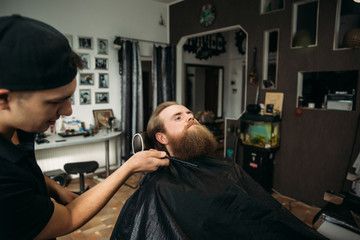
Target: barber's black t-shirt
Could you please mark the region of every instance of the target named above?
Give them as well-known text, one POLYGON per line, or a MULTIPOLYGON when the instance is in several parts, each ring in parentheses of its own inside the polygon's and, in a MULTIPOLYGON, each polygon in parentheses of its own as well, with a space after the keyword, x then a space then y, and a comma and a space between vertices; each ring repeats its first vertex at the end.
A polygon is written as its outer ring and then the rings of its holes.
POLYGON ((11 239, 19 239, 23 240, 28 239, 34 239, 48 223, 54 211, 54 205, 49 196, 46 187, 44 177, 39 167, 36 162, 34 151, 33 139, 31 135, 20 132, 19 137, 21 144, 16 146, 7 140, 0 136, 0 228, 0 239, 4 240, 11 239))

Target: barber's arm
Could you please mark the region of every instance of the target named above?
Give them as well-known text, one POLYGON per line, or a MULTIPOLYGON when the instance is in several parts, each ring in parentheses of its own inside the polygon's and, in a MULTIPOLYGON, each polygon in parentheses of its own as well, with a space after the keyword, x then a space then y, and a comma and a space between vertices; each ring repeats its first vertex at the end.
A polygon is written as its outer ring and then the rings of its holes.
POLYGON ((50 197, 54 198, 56 201, 64 205, 68 204, 69 203, 73 200, 78 197, 78 195, 61 186, 52 179, 44 175, 45 182, 49 193, 50 195, 50 197))
POLYGON ((49 222, 35 239, 48 239, 67 234, 81 227, 101 210, 127 179, 132 174, 138 172, 149 172, 157 170, 161 166, 169 166, 169 160, 164 158, 167 154, 165 152, 153 151, 143 151, 138 153, 137 153, 128 160, 118 169, 103 181, 82 194, 65 206, 54 202, 55 207, 53 214, 49 222))

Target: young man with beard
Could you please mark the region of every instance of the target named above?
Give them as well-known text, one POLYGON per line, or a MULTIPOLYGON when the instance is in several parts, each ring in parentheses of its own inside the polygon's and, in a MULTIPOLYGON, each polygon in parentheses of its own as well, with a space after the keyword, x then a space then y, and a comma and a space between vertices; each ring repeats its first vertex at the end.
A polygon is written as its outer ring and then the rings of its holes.
POLYGON ((174 157, 191 164, 184 164, 178 161, 171 161, 169 167, 161 168, 156 172, 146 175, 139 189, 131 196, 123 207, 111 236, 111 240, 130 239, 215 239, 254 239, 300 239, 325 239, 316 232, 310 228, 285 209, 237 165, 224 159, 220 159, 210 156, 215 149, 216 143, 211 133, 195 119, 193 113, 185 107, 174 102, 166 102, 159 105, 150 118, 147 128, 148 141, 157 149, 166 151, 170 157, 174 157))
POLYGON ((100 211, 132 173, 142 171, 148 172, 157 170, 158 166, 165 166, 169 165, 169 159, 164 159, 166 152, 148 151, 136 154, 106 179, 88 191, 79 196, 62 187, 54 181, 43 175, 36 161, 34 149, 34 134, 46 131, 62 115, 72 115, 71 99, 77 84, 76 77, 77 69, 81 67, 81 59, 72 50, 67 39, 58 31, 52 27, 42 22, 17 15, 0 18, 0 74, 0 214, 0 240, 21 239, 48 239, 67 234, 82 226, 100 211), (19 139, 13 138, 17 135, 19 139))

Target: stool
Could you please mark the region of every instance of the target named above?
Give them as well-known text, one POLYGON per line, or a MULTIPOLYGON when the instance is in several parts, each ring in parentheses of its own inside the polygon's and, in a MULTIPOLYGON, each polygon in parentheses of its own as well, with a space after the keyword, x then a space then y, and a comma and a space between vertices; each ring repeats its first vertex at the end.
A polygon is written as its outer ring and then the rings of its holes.
POLYGON ((79 194, 81 194, 90 188, 88 186, 85 190, 84 175, 84 173, 89 173, 93 172, 97 169, 99 165, 98 162, 94 161, 85 161, 87 162, 82 162, 68 163, 64 165, 64 167, 65 171, 69 174, 79 174, 80 184, 80 191, 75 193, 79 194))

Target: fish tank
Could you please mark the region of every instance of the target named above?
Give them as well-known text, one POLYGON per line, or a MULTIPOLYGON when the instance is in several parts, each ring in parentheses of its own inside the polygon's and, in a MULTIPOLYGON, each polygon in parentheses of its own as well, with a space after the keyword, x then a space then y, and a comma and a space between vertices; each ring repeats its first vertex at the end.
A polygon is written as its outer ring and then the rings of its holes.
POLYGON ((264 115, 247 112, 241 116, 240 121, 240 137, 242 144, 262 148, 278 148, 280 145, 280 115, 264 115))

